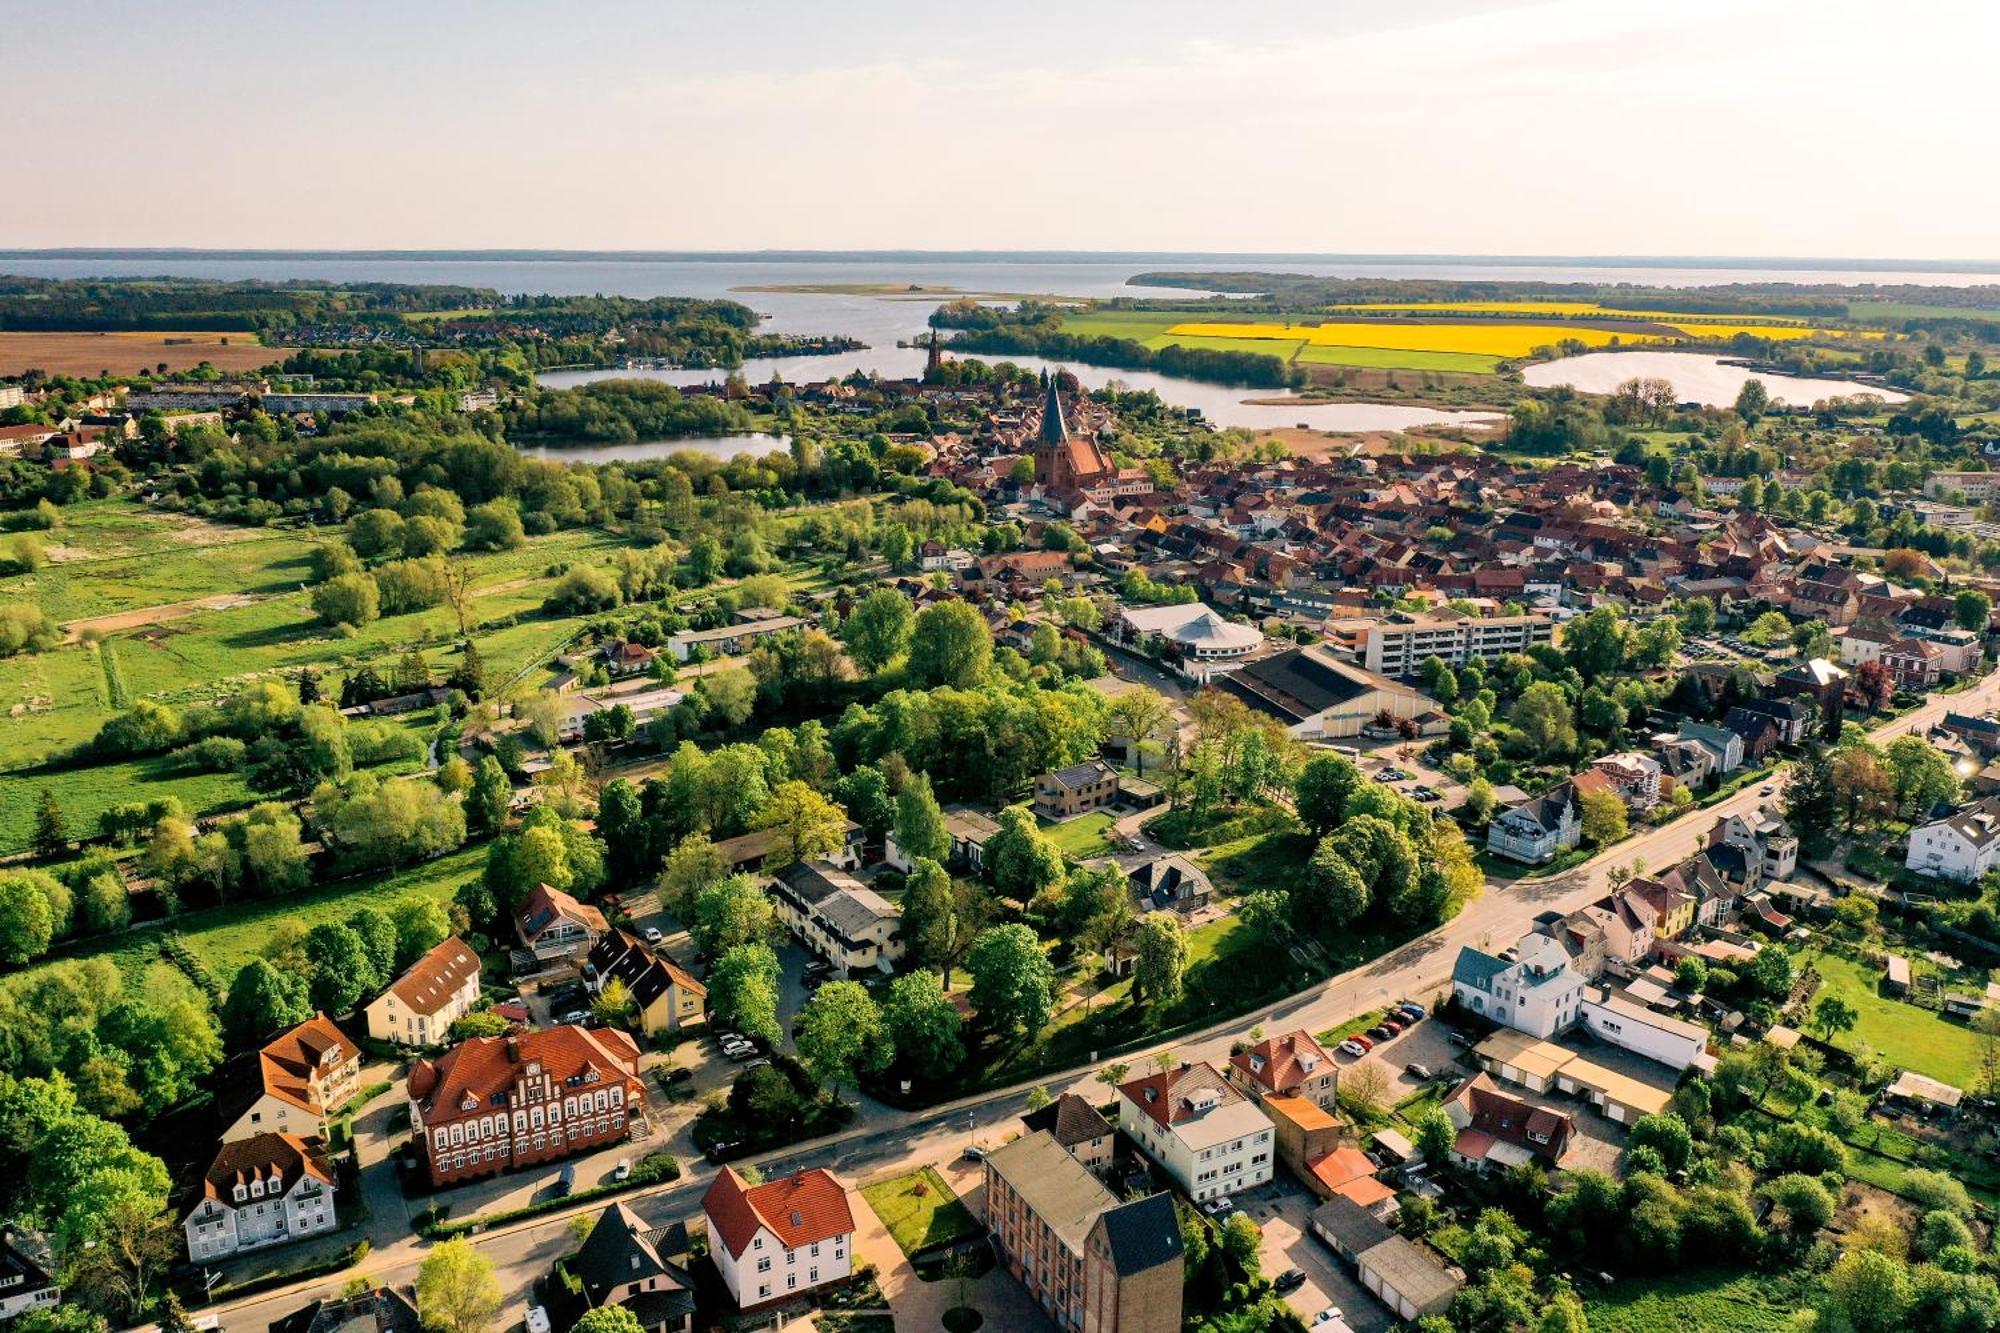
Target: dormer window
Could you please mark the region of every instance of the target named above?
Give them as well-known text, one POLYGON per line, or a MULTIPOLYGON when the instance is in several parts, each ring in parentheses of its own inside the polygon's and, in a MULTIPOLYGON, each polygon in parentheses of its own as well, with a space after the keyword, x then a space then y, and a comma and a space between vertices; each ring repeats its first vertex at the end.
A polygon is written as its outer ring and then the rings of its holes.
POLYGON ((246 1185, 240 1182, 234 1186, 232 1193, 234 1201, 240 1203, 246 1200, 248 1196, 248 1191, 246 1185))

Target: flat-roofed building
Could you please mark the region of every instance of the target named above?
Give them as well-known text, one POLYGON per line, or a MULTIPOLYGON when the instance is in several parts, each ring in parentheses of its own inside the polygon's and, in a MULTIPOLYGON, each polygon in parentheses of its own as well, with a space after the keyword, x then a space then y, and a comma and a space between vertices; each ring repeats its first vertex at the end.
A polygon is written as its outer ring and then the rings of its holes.
POLYGON ((1471 661, 1486 662, 1554 640, 1554 625, 1550 617, 1536 613, 1512 616, 1475 617, 1448 612, 1427 614, 1396 615, 1368 627, 1361 637, 1361 662, 1368 670, 1392 677, 1413 676, 1424 661, 1435 655, 1453 668, 1471 661))

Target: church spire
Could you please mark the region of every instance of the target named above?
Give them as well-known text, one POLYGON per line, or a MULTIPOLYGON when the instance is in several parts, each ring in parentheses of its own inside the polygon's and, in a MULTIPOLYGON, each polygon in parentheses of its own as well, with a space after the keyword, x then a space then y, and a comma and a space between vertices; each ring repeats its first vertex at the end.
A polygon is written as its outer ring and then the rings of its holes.
POLYGON ((1046 399, 1039 434, 1040 440, 1046 444, 1061 444, 1069 441, 1070 435, 1059 394, 1059 376, 1052 372, 1046 374, 1046 399))

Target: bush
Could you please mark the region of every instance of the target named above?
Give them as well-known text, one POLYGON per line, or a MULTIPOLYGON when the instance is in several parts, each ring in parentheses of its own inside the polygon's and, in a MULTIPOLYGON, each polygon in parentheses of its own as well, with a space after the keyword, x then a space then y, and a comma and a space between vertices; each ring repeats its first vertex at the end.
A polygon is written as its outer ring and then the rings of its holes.
POLYGON ((585 614, 618 606, 623 597, 616 581, 608 571, 594 567, 576 567, 564 574, 544 603, 545 609, 555 614, 585 614))
POLYGON ((39 608, 25 605, 0 606, 0 656, 10 656, 24 651, 37 652, 53 646, 57 640, 56 634, 39 608))
POLYGON ((172 757, 176 765, 192 772, 222 773, 232 771, 242 766, 247 750, 245 743, 233 737, 213 736, 182 747, 174 751, 172 757))

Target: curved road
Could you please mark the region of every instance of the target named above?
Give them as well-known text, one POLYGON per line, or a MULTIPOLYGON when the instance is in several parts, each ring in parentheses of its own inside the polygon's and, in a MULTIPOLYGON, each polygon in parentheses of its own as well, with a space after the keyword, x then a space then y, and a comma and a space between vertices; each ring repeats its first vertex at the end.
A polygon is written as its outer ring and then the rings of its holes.
MULTIPOLYGON (((1766 782, 1633 836, 1569 871, 1552 877, 1488 882, 1486 892, 1451 921, 1391 952, 1257 1013, 1239 1016, 1169 1044, 1184 1060, 1226 1060, 1231 1042, 1257 1022, 1274 1031, 1302 1028, 1315 1033, 1392 999, 1429 994, 1447 981, 1461 946, 1505 948, 1544 911, 1574 911, 1606 893, 1610 869, 1642 859, 1649 868, 1664 868, 1696 851, 1717 818, 1755 808, 1766 782)), ((858 1180, 898 1166, 938 1161, 978 1138, 1001 1133, 1023 1112, 1031 1089, 1072 1090, 1096 1100, 1103 1092, 1095 1064, 913 1114, 869 1104, 856 1129, 747 1160, 763 1167, 828 1166, 858 1180)), ((567 1228, 571 1215, 607 1206, 600 1200, 484 1234, 476 1242, 497 1266, 512 1309, 517 1310, 532 1282, 575 1243, 567 1228)), ((260 1330, 313 1298, 336 1295, 353 1274, 345 1273, 226 1303, 213 1309, 225 1331, 260 1330)), ((1930 696, 1923 705, 1872 732, 1878 743, 1909 732, 1924 733, 1948 711, 1979 714, 2000 699, 2000 673, 1959 694, 1930 696)), ((691 1215, 710 1177, 704 1163, 689 1163, 698 1173, 673 1184, 620 1197, 655 1225, 691 1215)), ((410 1284, 429 1244, 413 1236, 376 1250, 359 1270, 379 1282, 410 1284)), ((1139 1069, 1147 1058, 1141 1054, 1119 1057, 1139 1069)))

